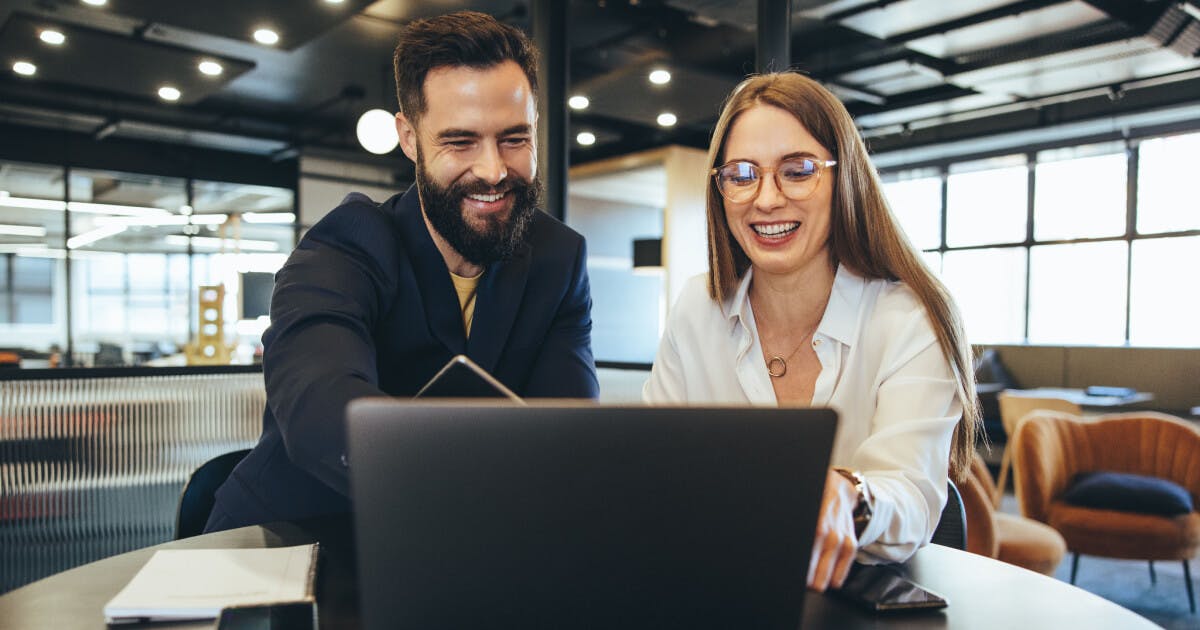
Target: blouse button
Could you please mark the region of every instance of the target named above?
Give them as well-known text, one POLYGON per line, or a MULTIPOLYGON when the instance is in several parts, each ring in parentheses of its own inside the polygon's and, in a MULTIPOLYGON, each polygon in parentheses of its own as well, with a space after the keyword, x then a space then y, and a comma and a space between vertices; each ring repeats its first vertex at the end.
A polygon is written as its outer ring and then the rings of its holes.
POLYGON ((821 339, 815 339, 811 342, 814 348, 820 345, 821 343, 821 339))

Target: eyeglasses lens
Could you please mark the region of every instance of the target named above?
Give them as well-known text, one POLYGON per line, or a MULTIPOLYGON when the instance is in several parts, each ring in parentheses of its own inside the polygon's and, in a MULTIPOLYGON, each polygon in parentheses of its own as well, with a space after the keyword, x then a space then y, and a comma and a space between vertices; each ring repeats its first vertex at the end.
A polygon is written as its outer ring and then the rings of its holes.
POLYGON ((765 171, 773 171, 776 176, 776 182, 785 196, 795 200, 802 200, 811 194, 819 180, 819 168, 814 160, 805 158, 785 160, 774 169, 764 169, 750 162, 733 162, 722 167, 717 174, 718 187, 724 196, 732 202, 745 202, 754 198, 759 191, 761 178, 766 175, 765 171))

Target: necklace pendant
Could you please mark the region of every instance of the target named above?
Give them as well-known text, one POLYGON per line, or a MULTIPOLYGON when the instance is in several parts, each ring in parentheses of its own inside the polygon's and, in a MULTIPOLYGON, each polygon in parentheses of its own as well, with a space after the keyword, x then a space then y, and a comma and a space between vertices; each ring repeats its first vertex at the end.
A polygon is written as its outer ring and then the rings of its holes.
POLYGON ((786 361, 782 356, 774 355, 768 360, 766 364, 769 376, 773 378, 779 378, 785 375, 787 371, 787 365, 786 361))

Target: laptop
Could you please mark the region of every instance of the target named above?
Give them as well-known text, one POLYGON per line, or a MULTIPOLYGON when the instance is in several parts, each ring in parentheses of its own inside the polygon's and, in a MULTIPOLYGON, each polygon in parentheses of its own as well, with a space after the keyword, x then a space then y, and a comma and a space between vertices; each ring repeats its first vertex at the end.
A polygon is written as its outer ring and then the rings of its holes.
POLYGON ((523 404, 520 397, 468 357, 460 354, 453 357, 415 394, 413 398, 505 398, 515 403, 523 404))
POLYGON ((349 405, 348 424, 361 608, 365 628, 797 628, 801 621, 809 557, 837 421, 833 410, 792 408, 612 407, 587 403, 531 402, 527 407, 495 402, 364 399, 349 405))

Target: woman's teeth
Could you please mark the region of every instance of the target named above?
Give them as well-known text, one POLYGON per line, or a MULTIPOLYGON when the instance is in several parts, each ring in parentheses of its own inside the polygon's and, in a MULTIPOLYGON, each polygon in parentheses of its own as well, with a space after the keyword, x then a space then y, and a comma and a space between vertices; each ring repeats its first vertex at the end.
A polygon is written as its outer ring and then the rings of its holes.
POLYGON ((795 231, 800 226, 800 222, 786 222, 784 223, 760 224, 755 224, 751 225, 752 229, 760 236, 767 237, 782 237, 795 231))
POLYGON ((478 201, 487 202, 494 202, 500 200, 504 195, 502 192, 497 194, 473 194, 467 195, 471 198, 478 201))

